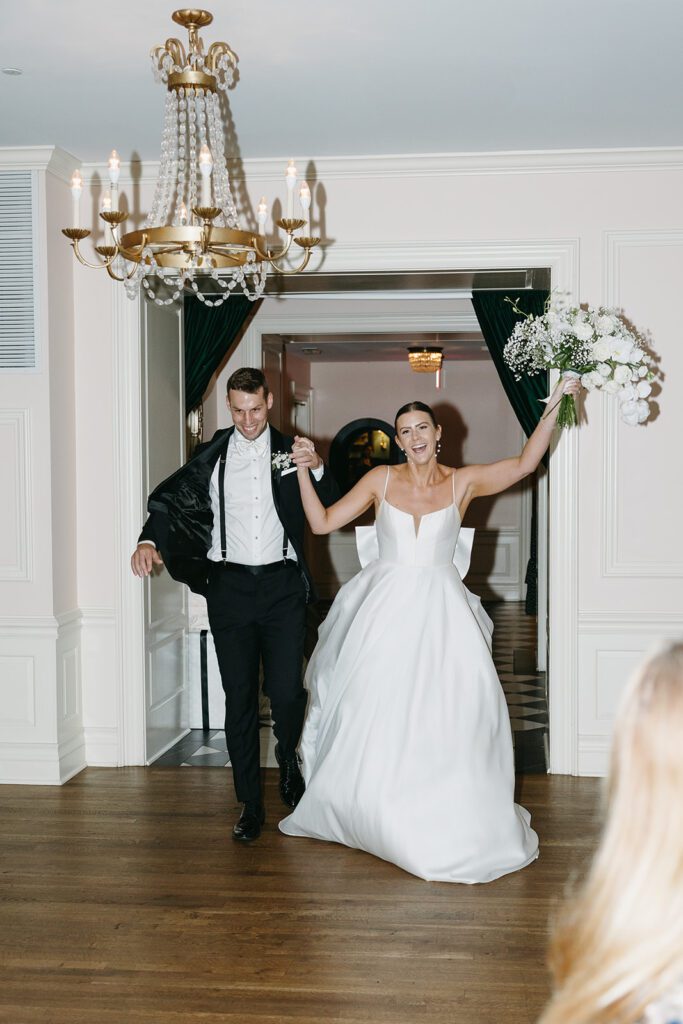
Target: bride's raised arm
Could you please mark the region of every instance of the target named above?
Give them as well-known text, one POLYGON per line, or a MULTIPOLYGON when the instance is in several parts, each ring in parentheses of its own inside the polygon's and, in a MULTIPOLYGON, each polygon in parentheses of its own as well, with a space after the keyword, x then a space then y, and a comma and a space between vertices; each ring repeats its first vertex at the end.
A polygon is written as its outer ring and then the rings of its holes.
POLYGON ((457 472, 465 492, 459 500, 462 515, 473 498, 500 493, 522 480, 536 469, 549 446, 558 413, 561 399, 564 394, 577 395, 581 390, 580 381, 574 378, 566 378, 559 381, 550 399, 546 410, 519 456, 502 460, 489 464, 465 466, 457 472))
MULTIPOLYGON (((298 465, 297 472, 304 512, 312 532, 319 535, 328 534, 346 525, 367 510, 375 501, 379 501, 383 489, 386 472, 386 468, 378 467, 371 470, 345 495, 338 501, 326 509, 316 494, 308 469, 298 465)), ((296 456, 296 445, 293 454, 296 456)))

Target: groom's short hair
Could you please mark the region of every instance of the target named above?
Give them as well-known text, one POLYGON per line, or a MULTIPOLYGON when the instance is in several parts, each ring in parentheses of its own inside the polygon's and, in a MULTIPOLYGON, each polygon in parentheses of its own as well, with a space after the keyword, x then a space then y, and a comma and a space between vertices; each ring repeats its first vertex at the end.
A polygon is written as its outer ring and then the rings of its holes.
POLYGON ((234 390, 251 394, 256 394, 262 387, 265 398, 269 393, 269 388, 264 374, 260 369, 251 367, 242 367, 232 373, 227 382, 227 386, 226 391, 234 390))

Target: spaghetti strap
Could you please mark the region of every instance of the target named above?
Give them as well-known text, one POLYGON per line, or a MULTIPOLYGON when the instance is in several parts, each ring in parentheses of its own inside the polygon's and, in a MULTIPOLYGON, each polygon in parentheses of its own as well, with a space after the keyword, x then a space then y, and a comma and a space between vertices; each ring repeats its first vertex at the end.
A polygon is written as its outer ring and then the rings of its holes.
POLYGON ((387 471, 386 475, 384 488, 381 501, 385 501, 386 497, 390 473, 390 467, 391 466, 387 465, 387 471))
POLYGON ((455 480, 456 470, 454 469, 452 473, 452 488, 453 502, 454 506, 456 504, 455 493, 455 480))

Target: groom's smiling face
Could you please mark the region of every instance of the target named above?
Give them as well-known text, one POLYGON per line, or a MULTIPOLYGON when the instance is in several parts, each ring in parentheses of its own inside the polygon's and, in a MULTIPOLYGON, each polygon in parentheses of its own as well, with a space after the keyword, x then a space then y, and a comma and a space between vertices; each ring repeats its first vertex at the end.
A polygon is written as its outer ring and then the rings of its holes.
POLYGON ((251 393, 234 390, 229 391, 227 397, 227 405, 237 430, 248 440, 254 440, 266 429, 268 422, 268 414, 273 404, 273 397, 272 393, 265 395, 262 387, 257 392, 251 393))

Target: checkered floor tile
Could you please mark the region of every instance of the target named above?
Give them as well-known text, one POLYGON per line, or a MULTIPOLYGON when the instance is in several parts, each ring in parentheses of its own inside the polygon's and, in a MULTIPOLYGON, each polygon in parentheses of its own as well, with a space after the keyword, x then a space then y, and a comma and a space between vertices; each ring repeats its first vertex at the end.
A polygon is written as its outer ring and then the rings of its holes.
POLYGON ((493 644, 493 658, 508 705, 515 749, 516 770, 527 772, 542 772, 547 770, 548 726, 548 713, 545 674, 536 671, 537 622, 535 617, 526 616, 522 602, 501 602, 487 605, 487 610, 494 623, 493 644))
MULTIPOLYGON (((547 770, 548 716, 545 675, 534 671, 536 660, 536 618, 525 615, 523 602, 501 602, 487 605, 487 610, 494 623, 493 646, 493 658, 508 705, 514 742, 516 770, 527 772, 543 772, 547 770)), ((156 761, 157 765, 226 767, 230 765, 223 731, 207 730, 191 730, 186 736, 156 761)), ((275 766, 272 732, 267 723, 261 723, 261 765, 275 766)))

